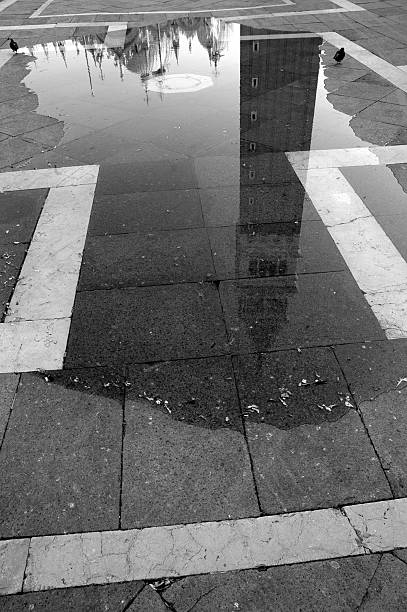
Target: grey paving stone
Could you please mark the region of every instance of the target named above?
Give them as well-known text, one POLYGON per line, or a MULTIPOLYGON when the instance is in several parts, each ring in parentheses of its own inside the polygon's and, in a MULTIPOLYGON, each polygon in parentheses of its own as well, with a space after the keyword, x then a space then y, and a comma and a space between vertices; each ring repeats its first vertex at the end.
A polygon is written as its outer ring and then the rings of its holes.
POLYGON ((2 318, 7 311, 8 305, 19 275, 21 267, 25 257, 26 249, 26 245, 22 244, 10 244, 6 245, 0 245, 0 318, 2 318))
POLYGON ((37 95, 27 95, 12 101, 0 103, 0 119, 11 117, 17 113, 21 113, 27 111, 31 111, 35 110, 38 106, 38 100, 37 95))
POLYGON ((211 189, 200 189, 200 195, 205 223, 208 227, 225 226, 236 224, 253 224, 301 221, 302 218, 311 220, 319 220, 319 216, 299 182, 294 182, 281 185, 269 185, 249 187, 243 185, 239 186, 211 189))
POLYGON ((404 496, 407 491, 407 460, 405 452, 405 433, 407 425, 407 418, 405 409, 407 394, 404 379, 406 374, 407 344, 406 340, 395 340, 377 343, 355 344, 345 347, 334 347, 346 378, 355 397, 374 445, 380 457, 392 486, 394 493, 398 496, 404 496))
POLYGON ((369 119, 378 120, 382 122, 407 127, 407 109, 403 106, 396 104, 391 104, 379 101, 358 113, 360 117, 369 119))
POLYGON ((316 348, 312 349, 303 349, 300 353, 295 350, 243 355, 233 358, 234 369, 237 381, 242 409, 246 423, 262 423, 269 424, 281 429, 289 429, 306 424, 318 425, 327 422, 335 422, 349 412, 350 407, 345 405, 349 391, 333 352, 328 348, 316 348), (257 409, 249 408, 253 406, 257 409))
POLYGON ((12 192, 2 193, 0 195, 1 221, 0 219, 0 244, 11 244, 15 242, 30 242, 35 227, 40 213, 44 204, 48 189, 37 189, 35 190, 25 190, 12 192))
POLYGON ((407 549, 399 549, 401 550, 397 550, 393 551, 394 555, 395 555, 400 559, 406 563, 407 563, 407 549))
POLYGON ((50 148, 58 145, 64 136, 64 123, 60 121, 56 123, 42 127, 34 130, 24 134, 23 136, 25 140, 39 144, 50 148))
POLYGON ((169 361, 153 364, 141 364, 128 366, 126 381, 131 384, 126 389, 126 399, 135 400, 147 395, 157 408, 167 415, 166 400, 172 418, 178 420, 201 427, 215 429, 221 427, 242 431, 242 420, 235 386, 234 375, 231 362, 229 357, 173 361, 169 361))
POLYGON ((164 360, 176 358, 204 357, 224 353, 227 345, 224 323, 218 292, 214 286, 206 284, 184 284, 175 286, 146 287, 133 289, 84 292, 78 293, 75 302, 66 359, 67 366, 92 365, 100 365, 110 363, 124 363, 164 360))
POLYGON ((78 287, 79 290, 83 290, 145 285, 156 285, 191 282, 200 282, 214 278, 215 274, 208 237, 205 229, 187 229, 183 230, 168 230, 155 232, 89 237, 85 245, 78 287))
POLYGON ((0 123, 0 131, 8 134, 12 136, 24 135, 38 129, 54 124, 58 123, 57 119, 32 112, 26 112, 24 113, 16 114, 12 117, 2 119, 0 123))
POLYGON ((391 490, 359 416, 352 410, 337 420, 316 425, 304 425, 287 430, 283 430, 264 423, 248 423, 246 427, 250 451, 253 463, 261 506, 263 511, 270 514, 342 505, 391 498, 391 490))
POLYGON ((19 375, 15 374, 8 374, 2 373, 0 376, 0 446, 2 441, 12 407, 14 397, 17 387, 19 379, 19 375))
POLYGON ((121 520, 122 528, 175 524, 252 516, 258 516, 259 512, 245 439, 240 432, 223 429, 211 430, 173 420, 169 414, 165 414, 148 402, 128 400, 126 404, 125 419, 126 425, 123 454, 123 474, 121 520))
POLYGON ((373 144, 383 146, 383 145, 406 144, 407 142, 407 129, 403 127, 377 121, 373 121, 368 119, 362 118, 357 115, 351 119, 350 124, 351 127, 359 138, 373 144))
POLYGON ((341 169, 345 177, 351 184, 353 188, 373 215, 377 216, 388 215, 392 215, 405 213, 407 204, 407 194, 398 180, 391 168, 384 166, 368 166, 364 167, 349 167, 341 169))
POLYGON ((128 609, 128 612, 168 612, 168 608, 161 598, 159 594, 155 591, 148 585, 146 585, 139 595, 135 599, 128 609))
POLYGON ((62 589, 2 597, 0 601, 1 609, 5 612, 26 612, 30 611, 49 612, 124 612, 128 607, 143 587, 143 582, 129 582, 113 584, 62 589))
MULTIPOLYGON (((337 95, 348 96, 376 101, 388 94, 392 93, 394 86, 387 84, 379 85, 374 83, 363 81, 362 77, 357 80, 340 87, 335 92, 337 95)), ((380 119, 374 112, 372 115, 365 114, 364 116, 367 118, 380 119)))
POLYGON ((371 101, 364 99, 354 97, 339 95, 334 94, 336 93, 332 93, 327 96, 328 101, 333 105, 334 109, 346 114, 350 115, 354 115, 358 113, 362 110, 371 105, 371 101))
POLYGON ((385 554, 382 558, 372 580, 365 597, 362 602, 359 610, 366 612, 374 612, 384 609, 399 611, 405 610, 407 606, 407 565, 390 554, 385 554))
POLYGON ((353 611, 357 609, 368 587, 379 560, 378 556, 373 555, 368 557, 346 558, 334 560, 271 568, 264 571, 250 570, 201 576, 191 576, 176 582, 163 593, 165 600, 179 612, 187 612, 192 609, 197 612, 204 612, 240 610, 247 612, 298 612, 302 610, 311 610, 315 612, 336 612, 353 611))
POLYGON ((129 194, 124 194, 101 196, 97 196, 94 201, 89 224, 89 235, 116 234, 147 230, 181 229, 191 227, 203 227, 203 221, 198 190, 177 190, 154 192, 137 192, 129 194))
POLYGON ((343 270, 346 266, 327 230, 321 221, 299 222, 295 221, 291 223, 257 224, 211 228, 208 231, 217 278, 222 279, 277 276, 305 272, 315 272, 343 270))
POLYGON ((4 171, 6 168, 29 158, 44 151, 44 146, 36 144, 37 143, 28 142, 20 138, 14 137, 2 141, 0 149, 0 166, 4 171))
POLYGON ((105 389, 100 374, 91 372, 86 375, 97 379, 87 390, 70 386, 68 373, 53 373, 52 382, 47 382, 43 376, 32 374, 23 374, 2 448, 1 469, 1 537, 16 537, 68 532, 114 529, 118 529, 122 424, 121 395, 114 386, 105 389))
POLYGON ((198 187, 191 160, 176 160, 174 161, 141 163, 137 164, 103 164, 100 169, 98 181, 96 189, 96 194, 111 194, 128 193, 136 191, 155 191, 175 189, 189 189, 198 187))
POLYGON ((242 279, 234 281, 222 281, 220 287, 222 303, 229 336, 231 349, 235 354, 244 351, 262 351, 305 346, 317 346, 368 339, 383 339, 384 334, 353 279, 348 272, 334 272, 315 275, 310 274, 263 279, 242 279))

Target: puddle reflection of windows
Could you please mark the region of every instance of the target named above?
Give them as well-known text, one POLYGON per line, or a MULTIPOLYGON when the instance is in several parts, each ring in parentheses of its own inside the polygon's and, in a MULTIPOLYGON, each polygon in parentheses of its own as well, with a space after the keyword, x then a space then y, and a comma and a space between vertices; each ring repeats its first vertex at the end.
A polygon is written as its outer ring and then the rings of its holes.
POLYGON ((258 77, 252 77, 252 82, 251 80, 252 86, 252 88, 257 88, 259 83, 259 81, 258 77))
POLYGON ((250 142, 249 146, 249 150, 252 152, 255 152, 256 150, 256 143, 254 142, 250 142))
POLYGON ((251 116, 251 121, 253 122, 257 121, 257 112, 258 111, 254 110, 252 112, 251 110, 250 118, 251 116))
POLYGON ((253 41, 253 52, 259 52, 259 41, 253 41))
POLYGON ((255 170, 249 170, 249 179, 253 180, 255 178, 256 174, 255 175, 255 170))

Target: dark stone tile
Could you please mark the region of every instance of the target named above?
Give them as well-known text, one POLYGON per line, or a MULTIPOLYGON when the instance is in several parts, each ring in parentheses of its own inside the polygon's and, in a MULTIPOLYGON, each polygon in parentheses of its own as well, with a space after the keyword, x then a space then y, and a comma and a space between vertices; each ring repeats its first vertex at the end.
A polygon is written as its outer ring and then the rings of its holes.
POLYGON ((86 612, 124 612, 144 586, 142 582, 127 582, 121 583, 54 590, 1 597, 1 607, 4 612, 28 612, 34 610, 44 612, 86 612))
POLYGON ((278 276, 306 272, 319 272, 339 270, 343 270, 346 266, 336 246, 322 222, 318 221, 300 223, 295 221, 291 223, 257 224, 209 228, 208 232, 211 245, 216 274, 219 279, 278 276))
POLYGON ((26 245, 22 244, 9 244, 7 245, 0 245, 0 320, 7 310, 9 302, 18 278, 23 261, 25 257, 26 249, 26 245))
POLYGON ((1 142, 0 153, 0 167, 5 171, 9 167, 28 159, 35 155, 42 153, 47 148, 42 145, 41 146, 34 143, 28 142, 21 138, 11 137, 1 142))
POLYGON ((393 551, 394 555, 403 561, 407 564, 407 549, 406 548, 402 549, 393 551))
POLYGON ((130 606, 130 607, 126 609, 129 612, 168 612, 168 608, 160 596, 148 583, 145 587, 130 606))
POLYGON ((77 294, 74 308, 66 360, 67 366, 92 365, 100 365, 108 363, 141 362, 178 358, 203 357, 223 353, 226 345, 225 327, 218 293, 215 287, 204 284, 185 284, 176 286, 147 287, 128 290, 119 290, 84 292, 77 294))
POLYGON ((314 425, 303 425, 284 430, 264 423, 246 423, 246 429, 262 511, 270 514, 328 507, 390 498, 392 494, 383 471, 359 416, 353 409, 337 420, 314 425))
POLYGON ((382 558, 366 593, 359 610, 365 612, 372 612, 385 609, 397 611, 401 611, 407 609, 407 565, 390 554, 385 554, 382 558))
POLYGON ((167 161, 126 164, 102 164, 100 169, 96 192, 97 195, 106 194, 112 194, 131 193, 137 191, 152 191, 189 189, 198 187, 193 165, 191 160, 177 160, 175 161, 167 161))
POLYGON ((89 235, 116 234, 147 230, 178 229, 203 226, 203 221, 198 190, 177 190, 154 192, 138 192, 134 193, 102 196, 96 196, 94 201, 89 224, 89 235))
POLYGON ((125 396, 131 401, 146 396, 154 403, 156 408, 166 414, 170 413, 173 419, 179 420, 189 424, 215 429, 221 427, 236 429, 242 432, 242 423, 238 399, 236 392, 232 366, 229 357, 174 361, 170 361, 153 364, 142 364, 129 366, 126 381, 130 383, 125 396))
POLYGON ((235 609, 247 612, 298 612, 305 610, 316 612, 350 612, 358 609, 379 561, 379 555, 361 556, 287 566, 271 567, 265 571, 249 570, 186 577, 172 584, 163 594, 164 599, 178 612, 187 612, 192 609, 196 612, 211 612, 215 610, 230 611, 235 609))
POLYGON ((34 112, 23 112, 25 113, 16 114, 11 117, 2 119, 0 123, 0 132, 8 134, 11 136, 20 136, 52 124, 58 123, 57 119, 48 116, 40 115, 34 112))
POLYGON ((407 395, 406 380, 407 340, 393 340, 375 343, 357 344, 335 348, 339 361, 362 414, 373 443, 386 471, 394 493, 399 497, 407 494, 407 459, 405 451, 405 433, 407 425, 406 402, 407 395))
POLYGON ((384 334, 353 278, 346 272, 315 274, 264 279, 252 279, 221 282, 221 297, 232 351, 236 353, 245 350, 265 351, 281 348, 327 345, 353 341, 357 339, 383 339, 384 334))
POLYGON ((243 185, 232 187, 222 187, 215 189, 201 189, 200 194, 205 222, 207 226, 223 226, 237 224, 251 224, 289 222, 313 219, 318 220, 319 216, 300 184, 296 182, 291 184, 279 185, 265 185, 249 187, 243 185))
POLYGON ((96 289, 144 285, 157 285, 174 283, 199 282, 214 278, 214 270, 208 237, 205 229, 187 229, 185 230, 168 230, 145 234, 132 234, 88 237, 84 251, 79 282, 79 290, 96 289))
POLYGON ((1 537, 19 537, 57 533, 117 529, 119 521, 119 509, 122 421, 121 395, 114 386, 107 395, 108 389, 103 387, 103 379, 99 379, 99 393, 96 385, 86 393, 67 384, 71 376, 68 372, 53 373, 52 380, 39 375, 23 374, 2 448, 1 471, 1 537))
POLYGON ((8 422, 9 417, 13 404, 14 397, 17 387, 19 379, 19 375, 2 373, 0 376, 0 447, 2 442, 4 433, 8 422))
POLYGON ((0 193, 0 207, 1 211, 0 222, 0 244, 7 244, 15 242, 29 242, 35 228, 40 213, 44 204, 48 190, 46 189, 26 190, 12 192, 0 193))
POLYGON ((259 512, 245 439, 241 433, 223 428, 214 430, 173 420, 169 414, 165 414, 154 405, 145 401, 127 400, 126 405, 126 428, 123 453, 123 474, 121 520, 122 528, 177 524, 253 516, 257 516, 259 512))
POLYGON ((314 349, 303 349, 300 353, 294 350, 269 353, 246 355, 234 358, 234 369, 237 379, 241 403, 246 422, 266 423, 281 429, 289 429, 306 424, 320 424, 326 421, 333 422, 344 416, 352 406, 346 406, 345 402, 351 403, 349 391, 333 352, 328 348, 316 348, 314 349), (249 407, 254 405, 255 409, 249 407))

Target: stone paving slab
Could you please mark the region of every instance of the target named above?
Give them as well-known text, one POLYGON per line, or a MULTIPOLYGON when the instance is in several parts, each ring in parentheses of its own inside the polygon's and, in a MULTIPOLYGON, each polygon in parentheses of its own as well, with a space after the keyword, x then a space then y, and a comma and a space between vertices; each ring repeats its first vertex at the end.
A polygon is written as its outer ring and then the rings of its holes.
POLYGON ((73 530, 117 528, 119 523, 122 422, 122 411, 119 394, 114 386, 109 397, 65 388, 63 382, 70 374, 59 374, 58 382, 43 379, 40 375, 24 374, 15 400, 2 450, 1 491, 1 537, 68 532, 73 530))
POLYGON ((259 511, 246 442, 241 432, 221 428, 214 430, 173 420, 169 414, 164 414, 151 403, 129 400, 126 404, 125 418, 126 424, 123 453, 123 486, 121 516, 121 526, 126 529, 149 526, 225 519, 259 515, 259 511))

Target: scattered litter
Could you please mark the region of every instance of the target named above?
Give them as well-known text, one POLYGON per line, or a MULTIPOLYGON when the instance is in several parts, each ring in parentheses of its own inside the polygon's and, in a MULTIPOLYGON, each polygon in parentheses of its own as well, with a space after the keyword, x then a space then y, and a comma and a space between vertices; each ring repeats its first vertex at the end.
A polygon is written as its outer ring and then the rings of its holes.
POLYGON ((260 411, 258 407, 259 406, 252 404, 254 405, 249 405, 247 408, 253 412, 255 412, 259 413, 260 411))
POLYGON ((161 591, 165 589, 171 585, 174 581, 174 579, 167 578, 163 578, 149 583, 149 585, 153 590, 157 591, 161 591))
POLYGON ((230 422, 230 418, 229 417, 225 417, 225 421, 228 422, 230 422))
POLYGON ((407 382, 407 377, 402 377, 404 378, 401 378, 398 382, 396 386, 396 388, 400 386, 399 385, 403 382, 407 382))
POLYGON ((318 404, 318 408, 325 410, 329 412, 331 412, 333 408, 338 406, 338 404, 331 404, 329 405, 323 404, 319 405, 318 404))

